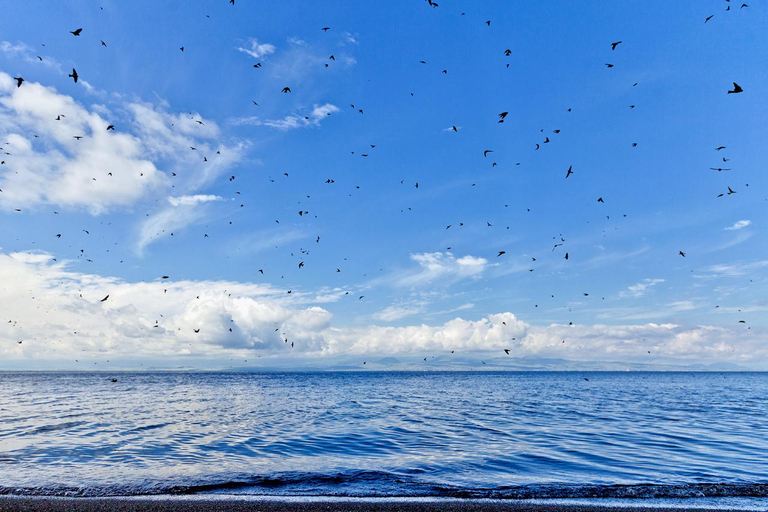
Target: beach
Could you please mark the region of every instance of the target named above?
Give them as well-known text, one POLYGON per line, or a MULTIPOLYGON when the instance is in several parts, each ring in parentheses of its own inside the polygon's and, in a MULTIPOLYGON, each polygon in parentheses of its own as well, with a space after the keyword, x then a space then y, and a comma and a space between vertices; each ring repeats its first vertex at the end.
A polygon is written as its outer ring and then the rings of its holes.
MULTIPOLYGON (((1 496, 0 501, 0 512, 54 511, 75 512, 224 512, 304 512, 313 511, 336 512, 454 512, 477 511, 488 512, 523 511, 546 512, 634 512, 647 511, 660 512, 688 510, 707 511, 724 510, 719 506, 715 508, 686 507, 681 505, 675 507, 618 505, 606 503, 605 505, 530 502, 515 500, 381 500, 333 499, 326 501, 322 499, 298 500, 244 499, 240 497, 227 497, 219 499, 165 497, 89 498, 33 497, 1 496)), ((727 510, 756 510, 751 507, 741 509, 728 506, 727 510)))

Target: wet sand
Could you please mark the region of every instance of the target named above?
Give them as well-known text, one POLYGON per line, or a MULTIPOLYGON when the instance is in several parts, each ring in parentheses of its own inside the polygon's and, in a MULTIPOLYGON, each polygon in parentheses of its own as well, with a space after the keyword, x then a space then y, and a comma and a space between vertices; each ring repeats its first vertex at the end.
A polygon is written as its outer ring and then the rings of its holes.
MULTIPOLYGON (((638 506, 591 505, 491 500, 431 500, 427 501, 373 500, 328 500, 315 499, 306 501, 294 500, 247 499, 233 498, 208 499, 167 497, 144 498, 65 498, 0 496, 0 512, 52 511, 79 512, 126 512, 130 511, 147 512, 297 512, 319 511, 328 512, 455 512, 478 511, 489 512, 524 511, 547 512, 628 512, 650 511, 657 512, 679 512, 686 508, 669 508, 638 506)), ((694 508, 698 511, 713 511, 718 509, 694 508)))

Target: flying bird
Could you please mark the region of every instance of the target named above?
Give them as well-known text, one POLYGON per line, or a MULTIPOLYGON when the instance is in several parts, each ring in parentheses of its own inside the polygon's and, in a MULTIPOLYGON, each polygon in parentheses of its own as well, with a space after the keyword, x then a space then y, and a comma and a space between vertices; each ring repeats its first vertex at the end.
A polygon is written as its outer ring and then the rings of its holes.
POLYGON ((72 73, 67 76, 73 78, 75 84, 76 83, 77 83, 79 75, 78 74, 75 68, 73 68, 72 73))
POLYGON ((284 87, 281 92, 284 93, 290 93, 292 92, 290 88, 288 87, 284 87))
POLYGON ((573 175, 572 166, 569 166, 569 167, 568 171, 567 169, 566 180, 572 173, 573 175))
POLYGON ((492 150, 484 150, 483 155, 485 157, 487 157, 487 154, 494 151, 492 150))
POLYGON ((100 302, 105 302, 109 297, 109 295, 105 296, 102 300, 101 298, 100 302))
POLYGON ((621 44, 622 41, 619 41, 611 43, 611 49, 612 51, 615 50, 618 45, 621 44))
POLYGON ((83 29, 81 28, 79 28, 73 31, 71 31, 69 32, 75 36, 80 36, 81 33, 83 29))
POLYGON ((743 89, 735 82, 733 82, 734 89, 732 90, 728 90, 727 93, 730 94, 735 93, 739 93, 743 92, 743 89))
POLYGON ((680 250, 678 254, 683 257, 687 257, 686 256, 685 252, 681 251, 680 250))
POLYGON ((709 20, 713 18, 714 15, 711 15, 706 18, 704 23, 706 24, 709 20))
POLYGON ((17 82, 17 88, 21 87, 22 83, 26 80, 24 78, 20 77, 14 77, 14 81, 15 79, 17 82))

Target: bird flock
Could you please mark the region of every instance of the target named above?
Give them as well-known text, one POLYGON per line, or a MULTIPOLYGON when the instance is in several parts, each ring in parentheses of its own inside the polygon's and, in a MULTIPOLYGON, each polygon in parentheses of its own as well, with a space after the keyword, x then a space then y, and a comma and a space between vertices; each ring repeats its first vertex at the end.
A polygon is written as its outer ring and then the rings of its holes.
MULTIPOLYGON (((614 73, 620 64, 608 57, 620 54, 633 41, 625 40, 608 41, 604 42, 606 59, 613 62, 604 62, 605 73, 614 73)), ((548 129, 540 128, 537 141, 528 149, 532 152, 543 151, 549 145, 554 145, 563 131, 561 127, 552 127, 548 129)), ((487 147, 477 153, 478 164, 493 168, 500 167, 506 149, 497 147, 487 147)), ((579 257, 575 250, 567 247, 567 238, 559 233, 551 237, 552 245, 550 253, 556 253, 562 261, 571 262, 579 257)), ((728 165, 727 146, 721 145, 711 149, 718 160, 708 169, 731 179, 734 169, 728 165)), ((290 252, 290 257, 299 259, 294 261, 295 269, 303 272, 312 264, 311 251, 307 247, 290 252)), ((723 86, 722 95, 749 95, 749 84, 739 85, 740 77, 731 77, 723 86)), ((561 170, 560 179, 570 183, 580 179, 581 169, 576 165, 570 164, 561 170)), ((12 148, 7 141, 0 149, 4 156, 2 162, 3 172, 9 172, 14 166, 12 148)), ((378 143, 369 143, 362 151, 359 147, 349 150, 349 155, 367 159, 377 152, 378 143)), ((297 216, 303 221, 316 220, 321 213, 302 204, 295 211, 297 216)), ((495 119, 488 120, 497 124, 506 124, 514 116, 507 107, 499 106, 495 119)), ((737 186, 729 183, 724 183, 714 198, 728 198, 741 192, 737 186)), ((512 247, 499 247, 487 254, 500 262, 514 252, 512 247)), ((302 84, 287 83, 274 91, 274 95, 292 95, 302 84)), ((214 155, 200 154, 196 146, 189 146, 189 151, 198 153, 201 166, 206 164, 212 159, 222 155, 220 149, 214 155)), ((295 348, 295 340, 289 340, 287 333, 279 325, 274 328, 286 347, 290 349, 295 348)), ((591 200, 596 205, 607 205, 611 200, 610 194, 597 191, 591 200)), ((463 221, 452 221, 435 229, 453 230, 465 228, 469 225, 463 221)), ((512 48, 499 47, 498 55, 508 60, 513 58, 517 52, 512 48)), ((458 121, 444 130, 456 137, 461 137, 463 129, 458 121)), ((258 98, 258 100, 246 99, 244 108, 252 107, 258 108, 271 98, 258 98)), ((332 274, 342 274, 346 258, 344 258, 327 270, 332 274)), ((80 27, 68 31, 75 38, 82 38, 88 33, 89 27, 80 27)), ((72 85, 83 85, 77 70, 74 66, 67 76, 72 79, 72 85)), ((356 296, 358 302, 364 300, 370 291, 361 294, 359 290, 347 289, 343 294, 356 296)), ((337 177, 331 174, 320 181, 329 187, 338 187, 337 177)), ((264 72, 270 65, 268 61, 259 61, 252 65, 256 73, 264 72)), ((350 111, 357 115, 365 115, 366 109, 356 103, 349 103, 350 111)), ((443 9, 442 3, 431 0, 424 0, 424 5, 431 10, 443 9)), ((35 78, 15 76, 16 88, 27 87, 26 83, 35 78)), ((330 54, 322 64, 323 68, 328 68, 338 62, 335 54, 330 54)), ((63 112, 51 118, 51 123, 67 123, 67 113, 63 112)), ((537 257, 526 254, 529 264, 528 272, 534 272, 538 261, 537 257)), ((287 171, 276 177, 268 176, 269 183, 275 183, 278 179, 287 180, 292 179, 287 171)), ((497 224, 498 220, 490 219, 484 222, 483 229, 498 229, 497 224)), ((240 208, 245 208, 246 202, 242 197, 245 192, 238 191, 232 193, 237 197, 240 208)), ((330 26, 318 26, 315 30, 323 34, 332 34, 334 29, 330 26)), ((424 191, 424 182, 413 180, 410 185, 416 191, 424 191)), ((192 325, 188 327, 193 333, 198 334, 205 330, 205 325, 192 325)), ((117 123, 110 123, 106 128, 107 132, 115 133, 121 131, 117 123)), ((239 183, 234 173, 224 178, 232 187, 239 183)), ((700 22, 709 26, 718 15, 712 13, 700 22)), ((258 265, 254 272, 261 276, 266 276, 270 272, 265 268, 258 265)), ((83 141, 89 134, 72 133, 72 138, 77 141, 83 141)), ((94 299, 101 303, 108 302, 111 292, 105 289, 103 298, 94 299)), ((426 55, 417 65, 429 68, 430 57, 426 55)), ((686 258, 689 250, 681 247, 675 256, 686 258)), ((201 241, 212 238, 215 233, 204 232, 200 234, 201 241)), ((93 261, 85 256, 85 249, 78 249, 78 258, 83 257, 88 263, 93 261)), ((240 8, 241 4, 232 0, 227 0, 231 8, 236 9, 240 8)), ((351 190, 345 190, 350 194, 360 190, 361 185, 353 184, 351 190)), ((446 75, 450 74, 450 69, 439 66, 439 74, 446 75)), ((503 348, 504 355, 510 356, 514 354, 514 348, 503 348)), ((99 45, 109 52, 109 47, 104 39, 99 39, 99 45)), ((190 117, 199 127, 205 126, 204 120, 190 117)), ((321 235, 313 235, 314 245, 321 244, 321 235)), ((725 12, 731 11, 731 0, 725 0, 725 12)), ((62 232, 52 232, 50 236, 62 240, 62 232)), ((485 29, 492 29, 492 20, 484 20, 485 29)), ((179 52, 188 54, 186 44, 178 47, 179 52)), ((333 115, 333 110, 317 114, 325 117, 333 115)), ((637 141, 629 141, 628 145, 633 148, 639 147, 637 141)), ((565 116, 574 112, 570 106, 564 109, 565 116)), ((174 232, 157 234, 159 236, 174 237, 174 232)), ((170 273, 159 277, 163 281, 171 279, 170 273)), ((514 162, 513 168, 523 166, 522 157, 520 162, 514 162)), ((750 8, 745 2, 737 8, 741 10, 750 8)), ((403 214, 412 211, 411 206, 400 210, 403 214)), ((311 194, 305 194, 306 204, 310 204, 311 194)), ((12 210, 17 213, 23 211, 20 205, 12 210)), ((233 333, 233 329, 229 327, 227 332, 219 334, 224 335, 233 333)), ((504 62, 504 69, 510 69, 510 62, 504 62)), ((274 219, 275 226, 281 226, 280 219, 274 219)), ((311 116, 304 116, 303 121, 311 122, 311 116)), ((105 174, 106 179, 113 177, 112 171, 105 174)), ((637 87, 641 82, 632 82, 632 87, 637 87)), ((90 230, 82 229, 86 235, 91 235, 90 230)), ((404 179, 399 181, 399 185, 407 185, 404 179)), ((159 319, 154 326, 158 328, 161 324, 159 319)), ((477 183, 470 183, 467 187, 475 187, 477 183)), ((589 292, 584 292, 582 297, 589 297, 589 292)), ((294 290, 288 289, 285 294, 291 294, 294 290)), ((628 108, 635 109, 636 105, 632 104, 628 108)), ((622 212, 622 219, 629 215, 622 212)), ((53 215, 59 215, 60 211, 54 211, 53 215)), ((328 173, 332 173, 332 168, 328 168, 328 173)), ((445 250, 453 250, 450 245, 445 250)), ((176 177, 175 171, 170 178, 176 177)), ((41 62, 43 57, 37 56, 41 62)), ((512 337, 509 342, 516 341, 512 337)), ((415 94, 410 92, 411 98, 415 94)), ((567 322, 572 326, 574 322, 567 322)), ((23 340, 16 343, 21 344, 23 340)))

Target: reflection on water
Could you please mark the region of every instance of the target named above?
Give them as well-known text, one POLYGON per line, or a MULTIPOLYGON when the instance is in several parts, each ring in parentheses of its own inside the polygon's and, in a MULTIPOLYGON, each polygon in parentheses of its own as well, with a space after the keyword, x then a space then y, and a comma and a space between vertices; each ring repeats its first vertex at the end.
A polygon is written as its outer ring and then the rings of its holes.
POLYGON ((223 373, 125 373, 117 375, 60 373, 0 373, 0 488, 6 492, 121 494, 225 489, 229 492, 378 495, 517 495, 549 493, 556 495, 621 495, 604 487, 615 484, 635 486, 631 492, 718 494, 705 484, 730 483, 719 495, 765 495, 768 470, 768 374, 620 373, 353 373, 265 374, 223 373))

